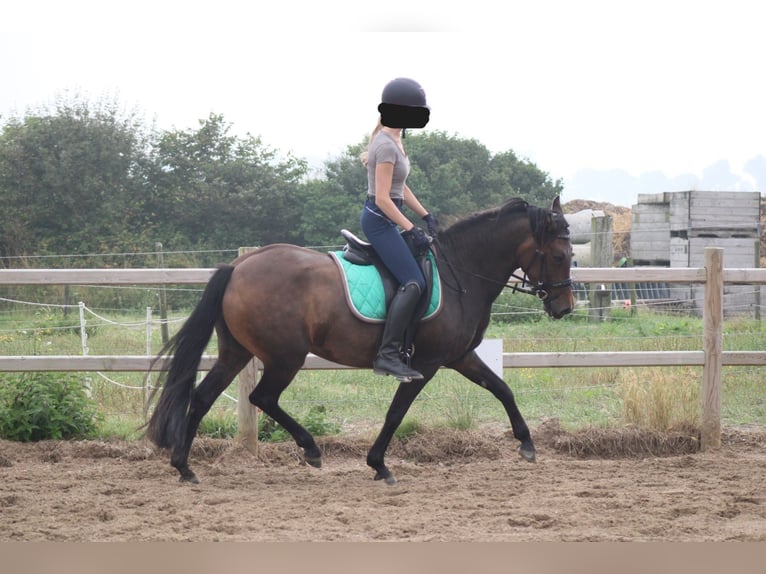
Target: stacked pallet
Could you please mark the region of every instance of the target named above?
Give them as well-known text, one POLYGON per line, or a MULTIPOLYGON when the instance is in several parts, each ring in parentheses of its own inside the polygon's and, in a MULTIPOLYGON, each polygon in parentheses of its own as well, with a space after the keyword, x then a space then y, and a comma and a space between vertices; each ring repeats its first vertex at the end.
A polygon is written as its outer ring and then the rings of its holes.
MULTIPOLYGON (((638 195, 638 203, 634 205, 631 238, 631 255, 635 265, 646 265, 680 267, 704 267, 704 251, 706 247, 720 247, 724 249, 724 265, 728 268, 751 268, 760 266, 760 206, 761 200, 759 192, 685 191, 638 195)), ((726 287, 730 301, 739 300, 729 308, 752 308, 760 302, 751 287, 726 287)), ((699 307, 702 298, 701 286, 689 288, 689 298, 699 307)))

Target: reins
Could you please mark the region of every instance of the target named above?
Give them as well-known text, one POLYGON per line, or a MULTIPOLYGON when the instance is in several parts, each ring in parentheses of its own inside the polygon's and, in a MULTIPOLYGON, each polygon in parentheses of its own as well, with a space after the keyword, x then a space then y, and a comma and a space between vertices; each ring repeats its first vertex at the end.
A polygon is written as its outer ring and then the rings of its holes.
MULTIPOLYGON (((551 301, 549 290, 559 288, 572 286, 571 278, 559 281, 552 282, 541 280, 545 276, 546 266, 546 254, 539 248, 545 243, 545 224, 544 220, 547 214, 544 210, 528 205, 527 210, 535 241, 535 253, 528 267, 533 267, 538 259, 540 260, 540 279, 534 283, 530 281, 526 269, 522 276, 514 272, 509 276, 521 281, 521 285, 511 284, 507 281, 501 281, 464 269, 456 269, 444 250, 440 248, 438 237, 433 240, 432 251, 436 260, 445 263, 457 285, 451 285, 442 278, 445 285, 457 292, 463 294, 467 292, 461 285, 457 270, 476 278, 522 293, 537 296, 543 301, 551 301)), ((568 229, 559 234, 555 238, 569 239, 568 229)))

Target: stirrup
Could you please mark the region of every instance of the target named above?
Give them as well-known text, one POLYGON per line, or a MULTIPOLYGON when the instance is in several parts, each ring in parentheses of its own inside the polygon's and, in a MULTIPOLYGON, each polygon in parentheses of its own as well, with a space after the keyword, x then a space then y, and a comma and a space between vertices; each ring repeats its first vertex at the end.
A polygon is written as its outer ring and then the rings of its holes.
POLYGON ((395 366, 400 367, 404 371, 399 373, 393 372, 395 368, 388 369, 382 368, 376 365, 378 359, 377 357, 373 364, 373 373, 377 375, 388 375, 392 376, 401 382, 410 382, 415 379, 420 379, 424 378, 422 374, 408 366, 407 364, 402 362, 395 366))

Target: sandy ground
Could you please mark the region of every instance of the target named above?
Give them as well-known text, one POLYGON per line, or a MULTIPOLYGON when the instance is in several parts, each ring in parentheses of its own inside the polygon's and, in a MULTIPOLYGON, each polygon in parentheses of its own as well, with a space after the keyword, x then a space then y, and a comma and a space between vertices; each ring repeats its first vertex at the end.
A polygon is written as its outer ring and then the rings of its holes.
POLYGON ((393 487, 375 481, 364 460, 370 437, 320 438, 326 456, 322 470, 303 465, 293 444, 263 444, 257 457, 230 440, 197 439, 191 465, 203 482, 199 485, 180 484, 166 454, 142 442, 45 442, 25 445, 0 440, 0 541, 628 541, 766 541, 766 432, 742 429, 725 429, 723 446, 719 451, 665 456, 577 458, 557 447, 559 439, 541 429, 537 430, 538 463, 523 462, 515 452, 516 442, 503 431, 438 431, 392 444, 387 461, 400 482, 393 487))

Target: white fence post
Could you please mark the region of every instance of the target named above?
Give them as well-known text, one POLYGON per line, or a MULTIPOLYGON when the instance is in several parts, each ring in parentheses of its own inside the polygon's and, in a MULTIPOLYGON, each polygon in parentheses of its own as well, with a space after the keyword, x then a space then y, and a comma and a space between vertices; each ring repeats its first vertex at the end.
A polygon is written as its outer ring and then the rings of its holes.
POLYGON ((87 341, 86 321, 85 316, 85 306, 84 302, 79 302, 79 315, 80 325, 81 343, 82 355, 87 356, 89 352, 87 341))
MULTIPOLYGON (((78 304, 79 310, 80 327, 81 341, 82 355, 87 356, 89 352, 87 341, 87 335, 85 313, 85 304, 81 300, 78 304)), ((88 375, 85 379, 86 393, 88 397, 92 397, 92 390, 91 379, 88 375)))
POLYGON ((151 344, 152 332, 152 308, 148 306, 146 309, 146 331, 145 329, 146 337, 146 355, 152 355, 152 348, 151 344))
MULTIPOLYGON (((146 355, 151 357, 152 353, 151 339, 152 337, 152 308, 148 305, 146 308, 146 355)), ((150 391, 151 379, 147 375, 144 379, 143 398, 143 404, 146 406, 150 395, 150 391)))

